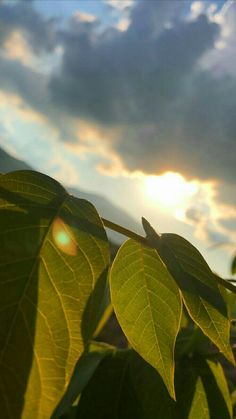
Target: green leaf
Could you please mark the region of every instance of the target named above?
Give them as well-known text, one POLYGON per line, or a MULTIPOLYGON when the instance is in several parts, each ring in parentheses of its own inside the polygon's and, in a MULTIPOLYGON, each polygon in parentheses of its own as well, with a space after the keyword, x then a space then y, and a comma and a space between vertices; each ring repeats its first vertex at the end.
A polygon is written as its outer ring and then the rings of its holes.
POLYGON ((116 315, 123 330, 133 348, 149 363, 157 370, 163 379, 171 396, 175 398, 174 387, 174 349, 176 338, 180 325, 182 306, 179 290, 171 276, 155 250, 144 246, 133 240, 128 240, 120 249, 113 263, 110 274, 111 298, 116 315))
POLYGON ((229 392, 223 370, 220 363, 202 359, 201 357, 195 357, 191 359, 183 359, 181 363, 178 366, 176 372, 176 383, 177 403, 173 409, 174 419, 180 419, 232 419, 232 405, 229 392))
POLYGON ((231 273, 232 275, 236 274, 236 255, 235 255, 232 260, 231 265, 231 273))
POLYGON ((201 375, 204 387, 207 395, 208 403, 210 410, 212 418, 217 419, 232 419, 232 405, 231 398, 228 387, 223 368, 219 362, 215 362, 210 360, 206 360, 201 370, 201 375))
POLYGON ((157 371, 132 350, 115 351, 104 358, 99 365, 83 392, 79 401, 76 419, 88 419, 92 418, 101 419, 134 419, 200 419, 232 419, 232 403, 222 368, 219 363, 204 359, 198 356, 191 358, 184 358, 177 365, 176 383, 177 403, 171 399, 163 382, 157 371))
POLYGON ((173 419, 173 415, 172 411, 177 404, 171 399, 167 390, 160 376, 154 368, 143 360, 138 354, 132 351, 130 358, 130 376, 135 392, 143 411, 143 418, 148 419, 173 419))
POLYGON ((64 414, 61 417, 60 415, 60 419, 76 419, 77 407, 78 406, 71 406, 69 410, 64 414))
POLYGON ((92 342, 89 347, 81 357, 77 363, 74 370, 71 380, 68 386, 67 390, 52 416, 51 419, 59 419, 62 415, 67 413, 72 405, 88 383, 103 358, 114 351, 114 347, 103 343, 92 342))
POLYGON ((111 303, 106 307, 106 308, 103 313, 102 317, 101 317, 97 327, 94 333, 93 337, 94 339, 97 338, 107 323, 111 316, 113 312, 113 307, 111 303))
POLYGON ((145 219, 144 227, 151 245, 155 247, 181 290, 185 305, 188 311, 190 316, 194 321, 202 330, 215 344, 230 362, 235 363, 229 340, 230 332, 230 322, 228 318, 226 304, 219 290, 215 276, 198 250, 193 245, 183 238, 175 234, 162 234, 160 237, 145 219))
POLYGON ((177 403, 173 408, 173 419, 211 419, 207 398, 203 384, 202 380, 197 371, 193 368, 192 361, 186 360, 177 368, 176 375, 176 381, 177 403))
POLYGON ((143 419, 142 408, 133 388, 129 372, 129 360, 130 350, 124 350, 122 351, 117 351, 103 359, 81 396, 79 401, 76 419, 89 419, 93 418, 100 419, 129 419, 133 418, 138 419, 143 419))
POLYGON ((21 171, 0 176, 0 265, 1 269, 0 288, 0 396, 1 414, 3 418, 48 419, 61 398, 69 382, 76 363, 83 352, 96 327, 100 310, 100 305, 104 292, 109 261, 109 248, 105 231, 96 210, 89 202, 70 196, 60 184, 45 175, 29 171, 21 171))
POLYGON ((81 396, 78 407, 77 419, 88 419, 92 418, 101 419, 134 419, 173 419, 172 413, 172 409, 175 403, 170 397, 161 377, 154 368, 147 363, 136 353, 132 350, 124 350, 122 351, 115 351, 104 359, 100 364, 81 396))
POLYGON ((215 344, 230 362, 234 363, 234 358, 230 344, 230 322, 228 318, 227 307, 221 294, 217 283, 212 272, 202 256, 195 247, 191 245, 188 241, 177 235, 171 234, 163 234, 161 237, 162 251, 165 255, 171 255, 171 260, 174 256, 176 265, 173 269, 171 265, 170 271, 177 281, 182 293, 185 304, 191 317, 202 330, 215 344))

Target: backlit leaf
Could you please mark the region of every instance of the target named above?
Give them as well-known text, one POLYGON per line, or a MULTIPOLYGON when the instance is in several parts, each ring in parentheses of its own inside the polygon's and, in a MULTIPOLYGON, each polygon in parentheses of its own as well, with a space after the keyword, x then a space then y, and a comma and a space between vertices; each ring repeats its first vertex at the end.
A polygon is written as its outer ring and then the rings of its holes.
MULTIPOLYGON (((164 234, 161 236, 162 252, 168 258, 163 260, 168 261, 172 264, 172 258, 174 254, 175 262, 171 266, 170 271, 175 278, 182 292, 184 301, 190 315, 202 330, 218 347, 230 362, 234 363, 234 357, 231 348, 229 339, 230 335, 230 322, 228 318, 227 307, 219 289, 218 285, 212 272, 204 259, 194 246, 181 237, 173 234, 164 234), (176 263, 176 267, 172 266, 176 263)), ((168 269, 170 265, 166 262, 168 269)))
POLYGON ((29 171, 23 171, 0 176, 0 268, 1 272, 0 283, 0 398, 1 414, 4 419, 49 419, 70 380, 74 367, 96 327, 106 281, 106 277, 109 260, 109 249, 105 231, 96 210, 89 202, 70 196, 60 184, 45 175, 29 171))
POLYGON ((198 250, 193 245, 183 238, 175 234, 162 234, 161 236, 155 235, 155 231, 145 219, 144 226, 145 230, 150 243, 155 247, 181 290, 186 307, 191 317, 202 330, 215 344, 230 362, 234 363, 234 357, 231 349, 229 340, 230 330, 230 322, 228 318, 227 309, 225 302, 220 292, 215 276, 198 250))
POLYGON ((112 266, 110 276, 111 298, 117 318, 132 347, 149 363, 157 370, 163 379, 172 397, 174 397, 174 349, 176 337, 179 329, 182 309, 181 301, 179 291, 174 281, 155 250, 145 246, 133 240, 129 240, 120 248, 112 266))

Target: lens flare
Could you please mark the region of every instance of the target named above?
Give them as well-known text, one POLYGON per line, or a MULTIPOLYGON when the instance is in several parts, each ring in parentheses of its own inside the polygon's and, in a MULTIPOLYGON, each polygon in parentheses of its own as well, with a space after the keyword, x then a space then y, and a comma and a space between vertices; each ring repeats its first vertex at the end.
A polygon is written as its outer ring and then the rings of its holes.
POLYGON ((68 225, 65 224, 61 218, 58 218, 54 221, 52 229, 52 234, 54 242, 59 249, 63 252, 69 255, 74 256, 77 254, 77 250, 78 248, 76 240, 73 233, 68 225))

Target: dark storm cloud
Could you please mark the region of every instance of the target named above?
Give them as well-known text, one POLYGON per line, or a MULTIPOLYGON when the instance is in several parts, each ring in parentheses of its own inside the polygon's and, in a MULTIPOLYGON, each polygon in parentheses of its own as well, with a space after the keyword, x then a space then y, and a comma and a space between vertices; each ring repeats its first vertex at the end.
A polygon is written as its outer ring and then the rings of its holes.
POLYGON ((34 52, 38 53, 42 51, 51 51, 55 44, 55 34, 53 30, 53 20, 47 20, 34 10, 32 1, 24 0, 11 5, 10 3, 0 3, 0 46, 6 40, 13 31, 18 30, 23 32, 26 36, 28 41, 34 52))
POLYGON ((72 31, 62 34, 65 50, 61 72, 52 77, 50 87, 54 101, 67 112, 103 123, 122 128, 122 135, 119 142, 114 145, 127 167, 132 170, 140 169, 148 173, 159 173, 165 170, 179 171, 188 177, 227 179, 231 183, 235 178, 236 153, 235 146, 236 125, 235 120, 236 98, 236 78, 225 76, 217 77, 209 71, 201 69, 199 61, 207 52, 213 49, 220 32, 219 25, 209 21, 204 14, 193 20, 182 19, 182 8, 187 6, 184 2, 151 2, 139 2, 132 10, 130 28, 122 33, 114 29, 98 35, 95 30, 72 31))
POLYGON ((29 68, 17 61, 9 60, 0 57, 0 88, 7 92, 19 95, 21 97, 34 109, 42 113, 47 112, 49 108, 47 85, 47 79, 41 74, 29 68))
POLYGON ((161 2, 146 4, 149 12, 138 18, 139 14, 134 14, 133 20, 128 30, 122 33, 115 29, 106 31, 96 38, 93 31, 80 30, 64 34, 65 51, 62 70, 60 76, 52 78, 51 87, 55 100, 63 105, 67 109, 77 115, 82 113, 105 123, 138 123, 157 122, 161 120, 169 108, 173 100, 179 96, 188 78, 198 59, 213 43, 218 31, 217 25, 208 22, 205 16, 200 16, 198 20, 193 22, 179 22, 171 29, 159 29, 160 33, 156 33, 158 26, 150 23, 149 19, 155 20, 149 4, 155 10, 163 7, 161 2))

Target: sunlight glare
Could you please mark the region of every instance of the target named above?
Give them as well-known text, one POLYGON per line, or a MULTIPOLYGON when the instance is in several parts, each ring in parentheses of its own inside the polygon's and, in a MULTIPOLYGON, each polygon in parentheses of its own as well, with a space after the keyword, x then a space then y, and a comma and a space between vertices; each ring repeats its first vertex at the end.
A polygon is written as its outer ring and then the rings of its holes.
POLYGON ((199 187, 197 182, 193 181, 189 182, 186 181, 183 176, 178 173, 170 172, 166 172, 165 174, 158 176, 147 176, 145 180, 145 186, 146 192, 150 200, 156 203, 158 203, 165 207, 176 207, 183 203, 183 204, 197 192, 199 187))

